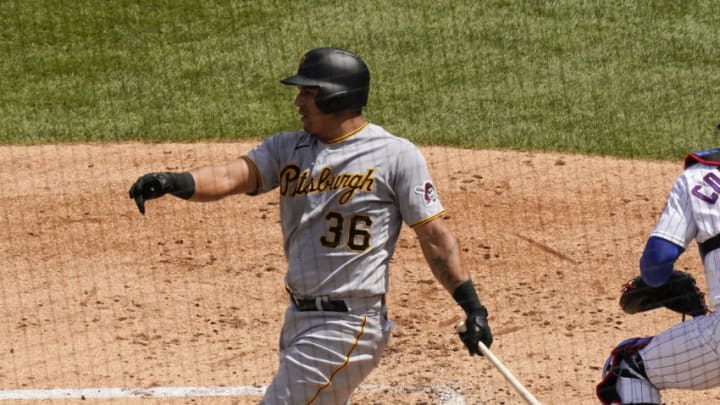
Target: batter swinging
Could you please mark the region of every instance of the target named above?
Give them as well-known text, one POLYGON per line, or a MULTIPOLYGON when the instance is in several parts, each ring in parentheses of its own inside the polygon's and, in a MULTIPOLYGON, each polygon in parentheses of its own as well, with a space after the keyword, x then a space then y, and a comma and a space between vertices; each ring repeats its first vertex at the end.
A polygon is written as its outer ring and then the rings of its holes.
POLYGON ((168 193, 195 201, 211 201, 233 194, 243 193, 253 195, 279 189, 281 219, 285 253, 288 261, 286 283, 290 304, 287 309, 280 339, 280 362, 278 370, 263 399, 262 404, 348 404, 352 392, 380 361, 390 330, 385 299, 388 286, 389 265, 403 222, 416 232, 424 255, 434 275, 465 311, 467 331, 459 335, 471 354, 479 354, 478 341, 491 345, 493 336, 487 322, 487 310, 481 304, 468 272, 463 268, 457 242, 442 218, 445 212, 434 187, 424 158, 416 146, 365 120, 361 113, 368 100, 370 74, 365 62, 352 53, 337 48, 319 48, 307 52, 303 57, 296 75, 283 79, 282 83, 298 87, 295 103, 302 118, 303 130, 279 133, 267 138, 245 156, 231 162, 180 173, 149 173, 139 178, 129 192, 143 214, 145 201, 168 193))

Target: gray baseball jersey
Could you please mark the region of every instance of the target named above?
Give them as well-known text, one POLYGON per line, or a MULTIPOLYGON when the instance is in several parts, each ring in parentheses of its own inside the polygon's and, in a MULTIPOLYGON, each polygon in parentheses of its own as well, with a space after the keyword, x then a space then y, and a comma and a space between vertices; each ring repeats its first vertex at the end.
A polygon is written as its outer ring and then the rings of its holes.
POLYGON ((254 168, 258 177, 260 194, 279 188, 282 230, 288 266, 286 281, 289 288, 300 296, 361 297, 385 294, 388 284, 388 266, 403 222, 413 226, 432 220, 444 212, 428 172, 425 159, 415 145, 404 139, 393 135, 377 125, 366 124, 356 131, 326 144, 303 131, 279 133, 266 139, 244 157, 254 168))

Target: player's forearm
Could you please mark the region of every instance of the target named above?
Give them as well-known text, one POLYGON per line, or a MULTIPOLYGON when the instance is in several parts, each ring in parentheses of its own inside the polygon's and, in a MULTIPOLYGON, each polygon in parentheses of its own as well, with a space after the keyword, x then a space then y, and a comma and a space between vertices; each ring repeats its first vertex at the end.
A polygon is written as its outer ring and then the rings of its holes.
POLYGON ((461 265, 453 263, 453 258, 440 255, 435 255, 431 254, 426 256, 434 276, 443 286, 448 292, 452 293, 458 285, 469 279, 467 273, 463 271, 461 265))
POLYGON ((200 167, 190 172, 195 181, 195 192, 189 200, 200 202, 218 200, 226 196, 234 194, 252 192, 254 183, 251 179, 249 171, 245 162, 241 161, 235 161, 220 165, 200 167))
POLYGON ((434 276, 448 292, 452 293, 460 284, 470 279, 468 272, 463 268, 458 244, 455 238, 448 232, 430 232, 420 236, 421 246, 424 256, 434 276))
POLYGON ((481 303, 478 295, 468 273, 463 268, 457 242, 450 232, 440 227, 441 232, 433 233, 425 233, 425 242, 421 243, 425 257, 429 264, 435 276, 454 299, 468 315, 480 315, 486 319, 488 314, 487 310, 481 303))
POLYGON ((640 270, 643 280, 652 287, 658 287, 666 282, 672 274, 675 262, 684 251, 684 248, 660 237, 651 236, 648 240, 640 260, 640 270))

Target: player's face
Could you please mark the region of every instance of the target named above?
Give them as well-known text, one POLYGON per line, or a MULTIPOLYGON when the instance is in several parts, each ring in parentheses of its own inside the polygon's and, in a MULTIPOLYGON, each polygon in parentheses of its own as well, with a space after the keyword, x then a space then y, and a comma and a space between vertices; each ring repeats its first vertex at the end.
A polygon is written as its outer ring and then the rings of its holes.
POLYGON ((330 131, 335 124, 332 115, 323 113, 317 106, 315 100, 320 88, 314 87, 298 86, 299 93, 295 99, 295 104, 298 108, 303 123, 303 127, 306 132, 315 135, 321 135, 330 131))

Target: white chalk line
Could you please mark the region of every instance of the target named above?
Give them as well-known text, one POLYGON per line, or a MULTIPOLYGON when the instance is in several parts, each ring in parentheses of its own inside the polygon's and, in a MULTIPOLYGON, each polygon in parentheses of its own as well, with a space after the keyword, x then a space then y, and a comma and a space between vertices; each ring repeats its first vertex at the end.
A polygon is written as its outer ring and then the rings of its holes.
MULTIPOLYGON (((7 390, 0 390, 0 400, 43 400, 66 399, 107 399, 130 398, 176 398, 199 397, 248 396, 260 396, 264 394, 266 387, 244 386, 191 386, 187 387, 163 387, 129 388, 114 387, 82 388, 23 389, 7 390)), ((364 384, 358 387, 357 392, 385 394, 395 393, 432 392, 441 405, 464 405, 465 401, 462 395, 451 388, 443 385, 434 384, 430 385, 396 386, 370 385, 364 384)))

